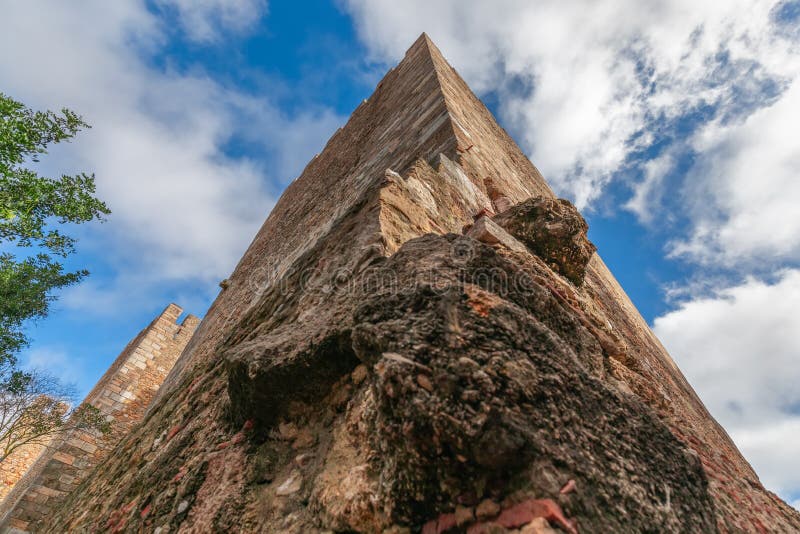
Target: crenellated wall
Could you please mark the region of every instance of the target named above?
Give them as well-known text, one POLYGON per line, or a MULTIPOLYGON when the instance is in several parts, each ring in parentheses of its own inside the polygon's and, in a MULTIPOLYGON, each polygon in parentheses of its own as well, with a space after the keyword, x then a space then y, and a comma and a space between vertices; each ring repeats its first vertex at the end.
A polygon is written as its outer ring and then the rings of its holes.
POLYGON ((143 417, 154 396, 199 324, 199 318, 189 314, 180 324, 176 322, 183 311, 181 307, 171 304, 130 342, 84 400, 99 409, 112 422, 111 433, 104 435, 96 431, 74 430, 56 436, 48 447, 35 458, 36 451, 22 451, 13 474, 18 480, 0 506, 0 532, 25 532, 36 531, 37 522, 47 517, 52 509, 56 506, 87 477, 90 472, 143 417), (27 472, 23 476, 18 472, 28 466, 27 472))

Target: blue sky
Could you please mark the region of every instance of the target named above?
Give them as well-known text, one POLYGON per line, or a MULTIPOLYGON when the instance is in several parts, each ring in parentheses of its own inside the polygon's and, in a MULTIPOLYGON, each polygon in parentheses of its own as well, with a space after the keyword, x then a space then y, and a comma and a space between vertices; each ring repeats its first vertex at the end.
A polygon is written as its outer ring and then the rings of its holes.
POLYGON ((68 106, 82 113, 93 128, 68 145, 58 146, 41 164, 43 173, 95 171, 100 194, 114 211, 106 224, 77 228, 80 252, 69 261, 93 272, 88 282, 64 292, 48 319, 29 326, 33 342, 22 358, 73 382, 85 394, 133 335, 171 300, 201 316, 282 191, 423 30, 429 34, 562 196, 577 202, 590 224, 590 235, 605 260, 703 398, 757 470, 764 483, 790 501, 800 502, 800 468, 794 460, 800 445, 800 317, 800 149, 796 123, 800 113, 800 1, 729 0, 724 2, 554 1, 353 0, 296 2, 257 0, 164 0, 88 1, 66 8, 61 1, 0 2, 6 18, 0 41, 0 68, 0 90, 39 108, 68 106))

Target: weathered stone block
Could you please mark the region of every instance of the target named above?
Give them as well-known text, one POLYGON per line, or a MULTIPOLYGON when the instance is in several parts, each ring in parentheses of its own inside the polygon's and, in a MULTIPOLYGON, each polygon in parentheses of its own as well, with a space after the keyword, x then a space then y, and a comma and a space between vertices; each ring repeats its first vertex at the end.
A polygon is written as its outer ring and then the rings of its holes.
POLYGON ((526 247, 520 242, 487 216, 481 216, 473 224, 468 231, 466 235, 484 243, 492 245, 497 244, 501 245, 513 251, 520 252, 527 252, 526 247))
POLYGON ((597 249, 587 238, 588 225, 574 206, 568 200, 545 197, 534 197, 510 208, 494 218, 494 221, 523 243, 534 253, 540 257, 557 272, 578 286, 582 285, 589 260, 597 249))

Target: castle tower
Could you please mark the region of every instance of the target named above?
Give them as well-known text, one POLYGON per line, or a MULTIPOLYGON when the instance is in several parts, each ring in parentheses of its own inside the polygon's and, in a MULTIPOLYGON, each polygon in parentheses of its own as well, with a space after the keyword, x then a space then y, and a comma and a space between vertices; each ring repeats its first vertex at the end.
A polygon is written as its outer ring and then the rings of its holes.
POLYGON ((38 522, 45 521, 66 496, 86 480, 93 468, 107 456, 119 440, 141 421, 153 397, 197 327, 200 319, 190 314, 179 324, 175 323, 183 311, 178 305, 171 304, 130 342, 83 401, 99 409, 112 424, 109 434, 86 430, 74 430, 55 436, 47 447, 42 448, 36 458, 29 454, 30 466, 8 494, 0 507, 3 531, 24 532, 38 529, 38 522))
POLYGON ((587 240, 585 222, 568 202, 556 200, 544 179, 424 34, 282 195, 162 387, 147 417, 94 472, 91 482, 69 496, 41 528, 45 533, 105 529, 112 531, 385 532, 517 529, 537 520, 568 531, 627 532, 800 531, 800 515, 765 489, 722 428, 716 423, 587 240))

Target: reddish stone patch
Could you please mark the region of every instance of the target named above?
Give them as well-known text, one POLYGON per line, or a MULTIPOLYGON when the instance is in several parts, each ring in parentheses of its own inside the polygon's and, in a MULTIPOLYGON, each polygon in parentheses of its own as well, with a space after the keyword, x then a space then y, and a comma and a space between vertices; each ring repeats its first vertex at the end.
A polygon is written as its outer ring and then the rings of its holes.
MULTIPOLYGON (((475 511, 478 518, 484 520, 473 524, 466 529, 467 534, 491 534, 521 527, 530 523, 537 518, 542 518, 553 524, 557 525, 570 534, 578 534, 577 525, 565 517, 561 507, 551 499, 528 499, 522 502, 510 506, 502 510, 493 501, 487 500, 483 501, 475 511)), ((470 519, 459 521, 456 513, 441 514, 437 519, 429 521, 422 527, 422 534, 440 534, 453 531, 458 527, 463 528, 473 517, 473 508, 463 509, 468 511, 470 519)), ((571 479, 565 486, 571 492, 574 488, 575 482, 571 479)))
POLYGON ((137 500, 136 498, 129 503, 111 513, 105 525, 106 529, 113 534, 123 531, 127 523, 128 517, 131 511, 136 506, 137 500))
POLYGON ((474 215, 473 216, 473 220, 476 221, 480 218, 484 216, 490 217, 494 216, 494 213, 488 208, 483 208, 474 215))
POLYGON ((185 476, 186 472, 186 465, 182 466, 181 467, 176 475, 172 478, 172 482, 177 482, 179 481, 185 476))
POLYGON ((182 430, 183 426, 179 424, 172 427, 168 432, 166 439, 168 441, 173 437, 181 430, 182 430))
POLYGON ((756 517, 757 518, 753 518, 753 523, 757 529, 759 533, 760 534, 767 534, 768 531, 761 521, 756 517))
POLYGON ((467 302, 470 307, 479 315, 482 317, 489 317, 489 312, 491 308, 485 303, 471 297, 467 302))
POLYGON ((574 521, 569 520, 565 517, 561 508, 556 502, 550 499, 533 500, 532 502, 540 509, 537 517, 542 517, 546 519, 551 523, 555 523, 571 534, 577 534, 578 530, 574 521))
POLYGON ((233 437, 229 440, 221 443, 216 446, 216 450, 223 450, 233 445, 236 445, 244 441, 245 439, 244 431, 240 431, 232 436, 233 437))
POLYGON ((456 517, 454 513, 450 513, 448 514, 444 514, 440 516, 437 522, 437 534, 441 534, 455 528, 457 525, 456 517))
POLYGON ((504 527, 509 528, 516 528, 525 525, 537 517, 534 512, 528 501, 527 501, 510 507, 502 511, 497 518, 497 522, 504 527))
POLYGON ((495 307, 496 301, 489 295, 475 288, 466 287, 465 289, 468 297, 467 304, 475 312, 482 317, 488 317, 491 309, 495 307))
POLYGON ((203 376, 201 375, 194 379, 191 383, 188 389, 188 394, 192 394, 194 391, 199 382, 202 380, 203 376))
POLYGON ((114 510, 109 516, 105 524, 105 529, 111 529, 116 527, 116 524, 119 520, 119 510, 114 510))
POLYGON ((493 522, 483 522, 472 525, 468 528, 466 532, 468 534, 495 534, 498 532, 504 532, 507 530, 503 526, 497 523, 493 522))
POLYGON ((455 511, 455 515, 456 523, 460 526, 466 525, 471 523, 475 521, 475 512, 472 507, 468 507, 458 506, 455 511))
POLYGON ((436 520, 432 520, 430 521, 429 521, 423 525, 421 533, 424 534, 436 534, 437 530, 437 522, 436 520))
POLYGON ((551 499, 529 499, 504 510, 501 513, 495 521, 506 528, 516 528, 524 525, 530 522, 535 518, 540 517, 558 525, 571 534, 577 534, 577 529, 573 522, 567 519, 564 515, 559 505, 551 499))

